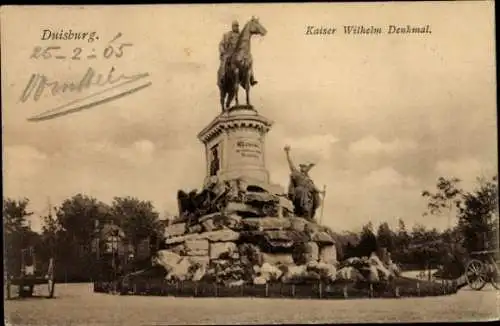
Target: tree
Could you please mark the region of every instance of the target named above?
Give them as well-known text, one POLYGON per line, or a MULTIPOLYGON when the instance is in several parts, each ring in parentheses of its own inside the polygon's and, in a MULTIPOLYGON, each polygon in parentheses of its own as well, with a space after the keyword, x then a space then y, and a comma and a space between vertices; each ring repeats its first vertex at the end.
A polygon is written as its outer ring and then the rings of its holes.
POLYGON ((437 190, 434 194, 426 190, 422 191, 422 196, 428 199, 428 212, 423 213, 426 217, 429 213, 432 215, 441 215, 446 212, 448 216, 448 227, 452 226, 451 225, 451 214, 454 207, 459 207, 460 203, 460 197, 463 191, 457 187, 461 180, 457 178, 453 178, 447 179, 443 177, 439 177, 436 186, 437 190))
POLYGON ((131 197, 115 197, 113 201, 111 210, 114 217, 118 221, 124 232, 126 237, 133 247, 136 254, 140 243, 146 239, 156 239, 163 236, 163 232, 159 218, 159 214, 155 210, 153 204, 149 201, 144 201, 131 197))
POLYGON ((459 228, 463 235, 464 246, 469 252, 474 251, 498 249, 498 192, 497 175, 490 180, 482 178, 478 178, 478 187, 474 191, 463 194, 463 199, 459 207, 459 228))
POLYGON ((353 246, 350 241, 344 246, 343 250, 344 254, 343 258, 346 259, 351 257, 355 257, 356 255, 354 244, 353 246))
POLYGON ((377 238, 373 232, 373 226, 371 222, 363 227, 359 243, 356 248, 356 255, 360 257, 365 256, 370 256, 372 253, 377 251, 379 247, 377 242, 377 238))
MULTIPOLYGON (((89 253, 90 246, 95 233, 95 220, 103 222, 111 218, 109 207, 95 198, 80 194, 78 194, 68 199, 64 200, 62 204, 56 210, 57 226, 64 232, 60 232, 61 240, 71 246, 70 255, 84 256, 89 253)), ((48 222, 52 223, 49 218, 48 222)), ((54 227, 54 225, 46 227, 54 227)))
POLYGON ((4 252, 5 256, 4 263, 5 268, 9 274, 15 274, 19 273, 21 266, 21 251, 31 245, 35 245, 36 241, 36 234, 29 228, 27 218, 34 213, 28 211, 29 200, 26 198, 18 200, 7 198, 3 200, 3 219, 4 239, 5 247, 4 252))
POLYGON ((407 263, 409 260, 408 248, 410 243, 410 236, 406 230, 406 226, 403 220, 399 218, 398 223, 398 227, 397 231, 394 235, 394 249, 392 253, 392 256, 394 260, 400 263, 407 263))
MULTIPOLYGON (((471 192, 466 192, 457 187, 460 180, 456 178, 448 179, 441 177, 438 179, 437 186, 438 191, 434 194, 427 191, 422 192, 422 196, 429 198, 428 207, 428 213, 435 215, 442 214, 444 208, 447 211, 450 219, 452 208, 456 206, 458 218, 458 228, 453 232, 451 231, 444 235, 449 242, 450 248, 455 248, 454 244, 461 243, 468 252, 479 250, 498 248, 498 178, 495 176, 489 180, 482 178, 478 178, 478 188, 471 192)), ((461 248, 457 248, 457 254, 460 255, 461 248)))
POLYGON ((337 256, 339 260, 345 259, 356 256, 355 247, 360 241, 360 234, 353 232, 345 231, 341 233, 334 233, 334 239, 336 242, 337 252, 337 256))
POLYGON ((56 211, 57 221, 63 230, 67 231, 69 236, 81 243, 87 244, 93 236, 96 220, 103 222, 112 219, 109 206, 99 201, 95 198, 80 194, 77 195, 65 200, 56 211))
POLYGON ((408 252, 410 259, 413 263, 418 265, 419 268, 428 268, 435 267, 442 263, 442 259, 446 254, 446 248, 441 235, 435 228, 430 230, 426 229, 424 225, 418 224, 413 227, 411 235, 411 240, 408 252))
POLYGON ((373 233, 374 229, 373 224, 370 220, 367 224, 362 227, 362 233, 364 232, 368 232, 369 234, 369 232, 373 233))
POLYGON ((410 237, 406 229, 406 225, 402 219, 398 219, 398 226, 397 237, 396 246, 403 249, 407 249, 409 245, 410 241, 410 237))
POLYGON ((112 219, 109 206, 95 198, 81 194, 76 195, 63 201, 61 205, 56 209, 56 223, 48 219, 47 230, 55 227, 54 224, 57 224, 57 253, 59 270, 64 269, 65 274, 65 278, 71 279, 88 280, 93 273, 93 268, 95 268, 95 259, 92 254, 91 248, 93 239, 95 235, 95 220, 103 222, 112 219))
POLYGON ((50 258, 55 258, 58 262, 58 248, 64 247, 64 243, 59 240, 63 238, 62 232, 64 232, 62 228, 55 217, 49 211, 49 215, 42 217, 43 221, 41 239, 42 244, 40 249, 36 251, 40 251, 45 262, 48 262, 50 258))
POLYGON ((424 225, 418 223, 413 226, 411 234, 411 243, 414 244, 423 244, 427 241, 426 236, 426 229, 424 225))
POLYGON ((393 252, 395 248, 395 236, 391 229, 390 228, 387 222, 385 222, 380 224, 378 229, 377 232, 377 242, 380 247, 385 248, 386 248, 388 252, 393 253, 393 252))
POLYGON ((443 249, 442 247, 444 253, 441 259, 442 269, 440 273, 442 277, 450 279, 454 279, 462 275, 465 270, 465 266, 467 259, 466 251, 463 245, 463 237, 458 227, 456 225, 454 228, 445 230, 441 235, 441 237, 443 240, 443 249))
POLYGON ((426 190, 422 191, 422 196, 428 198, 427 212, 423 214, 425 216, 430 214, 436 216, 446 214, 448 219, 448 229, 440 235, 441 250, 431 250, 427 245, 427 250, 431 252, 430 256, 437 255, 436 251, 442 252, 442 257, 432 259, 437 260, 444 265, 449 265, 451 261, 455 262, 461 259, 461 248, 457 247, 457 245, 460 241, 460 233, 456 228, 454 229, 451 222, 452 214, 454 207, 458 210, 462 204, 464 192, 459 186, 461 179, 453 177, 448 179, 443 177, 439 177, 436 184, 436 192, 432 193, 426 190))
POLYGON ((14 200, 9 198, 3 199, 3 226, 5 234, 11 234, 16 232, 20 232, 29 229, 28 225, 27 217, 32 215, 34 212, 28 212, 27 208, 30 201, 26 198, 18 200, 14 200))

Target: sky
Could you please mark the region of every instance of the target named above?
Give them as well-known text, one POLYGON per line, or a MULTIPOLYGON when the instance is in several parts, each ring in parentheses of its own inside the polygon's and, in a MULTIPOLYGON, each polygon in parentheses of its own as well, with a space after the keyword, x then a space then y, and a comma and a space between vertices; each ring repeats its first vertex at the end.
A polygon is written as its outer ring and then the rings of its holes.
POLYGON ((218 65, 218 43, 235 18, 242 25, 256 15, 269 34, 251 39, 255 74, 260 83, 252 89, 251 99, 258 112, 275 122, 266 139, 266 159, 272 182, 287 186, 289 171, 282 147, 290 144, 295 162, 311 161, 317 164, 310 173, 318 188, 327 187, 322 222, 336 230, 354 230, 371 221, 375 226, 383 220, 396 227, 398 217, 410 226, 417 223, 444 229, 449 224, 446 216, 422 217, 426 204, 420 193, 425 189, 433 190, 438 176, 461 178, 464 189, 472 189, 477 176, 493 176, 497 170, 496 86, 495 75, 494 7, 492 2, 425 3, 214 5, 67 7, 2 7, 2 118, 4 197, 29 197, 33 229, 40 229, 40 216, 47 213, 48 202, 55 206, 71 196, 81 192, 109 203, 114 196, 132 196, 151 201, 162 215, 177 213, 176 191, 199 189, 205 175, 204 147, 195 136, 220 112, 216 76, 218 65), (89 67, 106 74, 113 65, 118 72, 130 75, 147 72, 152 85, 135 93, 87 110, 46 121, 30 122, 29 117, 76 99, 80 94, 68 93, 44 96, 38 101, 29 100, 23 103, 19 99, 32 73, 44 74, 52 80, 68 81, 79 80, 89 67), (431 25, 432 35, 343 35, 343 25, 379 26, 385 29, 389 25, 431 25), (82 49, 82 60, 30 59, 34 46, 59 46, 69 56, 76 46, 82 49), (99 39, 92 43, 79 40, 41 41, 42 29, 97 33, 99 39), (122 42, 133 43, 120 58, 105 59, 100 55, 110 40, 120 31, 122 42), (338 28, 335 35, 304 35, 309 25, 338 28), (93 60, 83 58, 93 50, 99 57, 93 60))

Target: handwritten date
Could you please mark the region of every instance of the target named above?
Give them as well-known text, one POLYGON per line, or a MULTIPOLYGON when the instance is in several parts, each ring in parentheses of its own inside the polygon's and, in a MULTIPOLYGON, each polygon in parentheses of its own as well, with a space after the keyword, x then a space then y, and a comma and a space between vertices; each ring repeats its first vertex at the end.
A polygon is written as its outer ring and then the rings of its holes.
MULTIPOLYGON (((81 47, 77 47, 73 48, 71 53, 67 53, 59 46, 36 46, 33 51, 30 57, 32 59, 43 59, 41 60, 53 59, 64 60, 69 58, 71 60, 92 59, 98 58, 95 47, 90 50, 85 50, 81 47)), ((122 43, 117 41, 122 35, 122 33, 118 33, 111 41, 109 41, 105 47, 99 51, 100 55, 99 56, 105 59, 116 58, 121 58, 124 54, 124 49, 128 47, 132 47, 133 43, 122 43)))

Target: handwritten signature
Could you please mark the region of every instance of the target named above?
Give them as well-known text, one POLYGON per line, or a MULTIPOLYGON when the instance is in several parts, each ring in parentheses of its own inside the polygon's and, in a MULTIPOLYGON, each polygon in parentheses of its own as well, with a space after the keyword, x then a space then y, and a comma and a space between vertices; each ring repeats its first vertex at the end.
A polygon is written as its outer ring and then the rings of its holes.
POLYGON ((31 100, 36 102, 43 96, 56 96, 65 93, 81 93, 86 90, 99 90, 89 95, 73 100, 61 106, 51 109, 29 118, 28 121, 41 121, 55 118, 97 106, 136 92, 152 85, 150 81, 131 88, 127 87, 134 82, 148 77, 150 73, 140 73, 129 76, 122 74, 118 76, 114 77, 115 67, 111 68, 107 76, 97 72, 90 66, 80 80, 67 82, 53 81, 43 74, 32 74, 19 100, 24 103, 31 100), (116 89, 119 93, 114 93, 116 89), (121 87, 125 88, 120 90, 121 87))

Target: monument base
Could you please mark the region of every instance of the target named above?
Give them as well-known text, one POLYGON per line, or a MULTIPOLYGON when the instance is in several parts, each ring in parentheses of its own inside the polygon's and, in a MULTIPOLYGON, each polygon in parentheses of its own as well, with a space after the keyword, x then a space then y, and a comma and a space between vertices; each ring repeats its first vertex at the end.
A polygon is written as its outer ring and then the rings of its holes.
POLYGON ((224 110, 223 113, 228 112, 234 111, 237 110, 250 110, 255 112, 256 113, 257 113, 256 109, 251 105, 235 105, 231 107, 224 110))
POLYGON ((234 174, 229 174, 218 176, 210 176, 205 178, 203 186, 205 188, 212 184, 221 182, 222 183, 226 182, 230 184, 238 182, 245 185, 243 191, 258 192, 265 192, 269 193, 273 195, 282 195, 285 193, 282 185, 265 182, 263 182, 257 179, 245 176, 236 173, 234 174))

